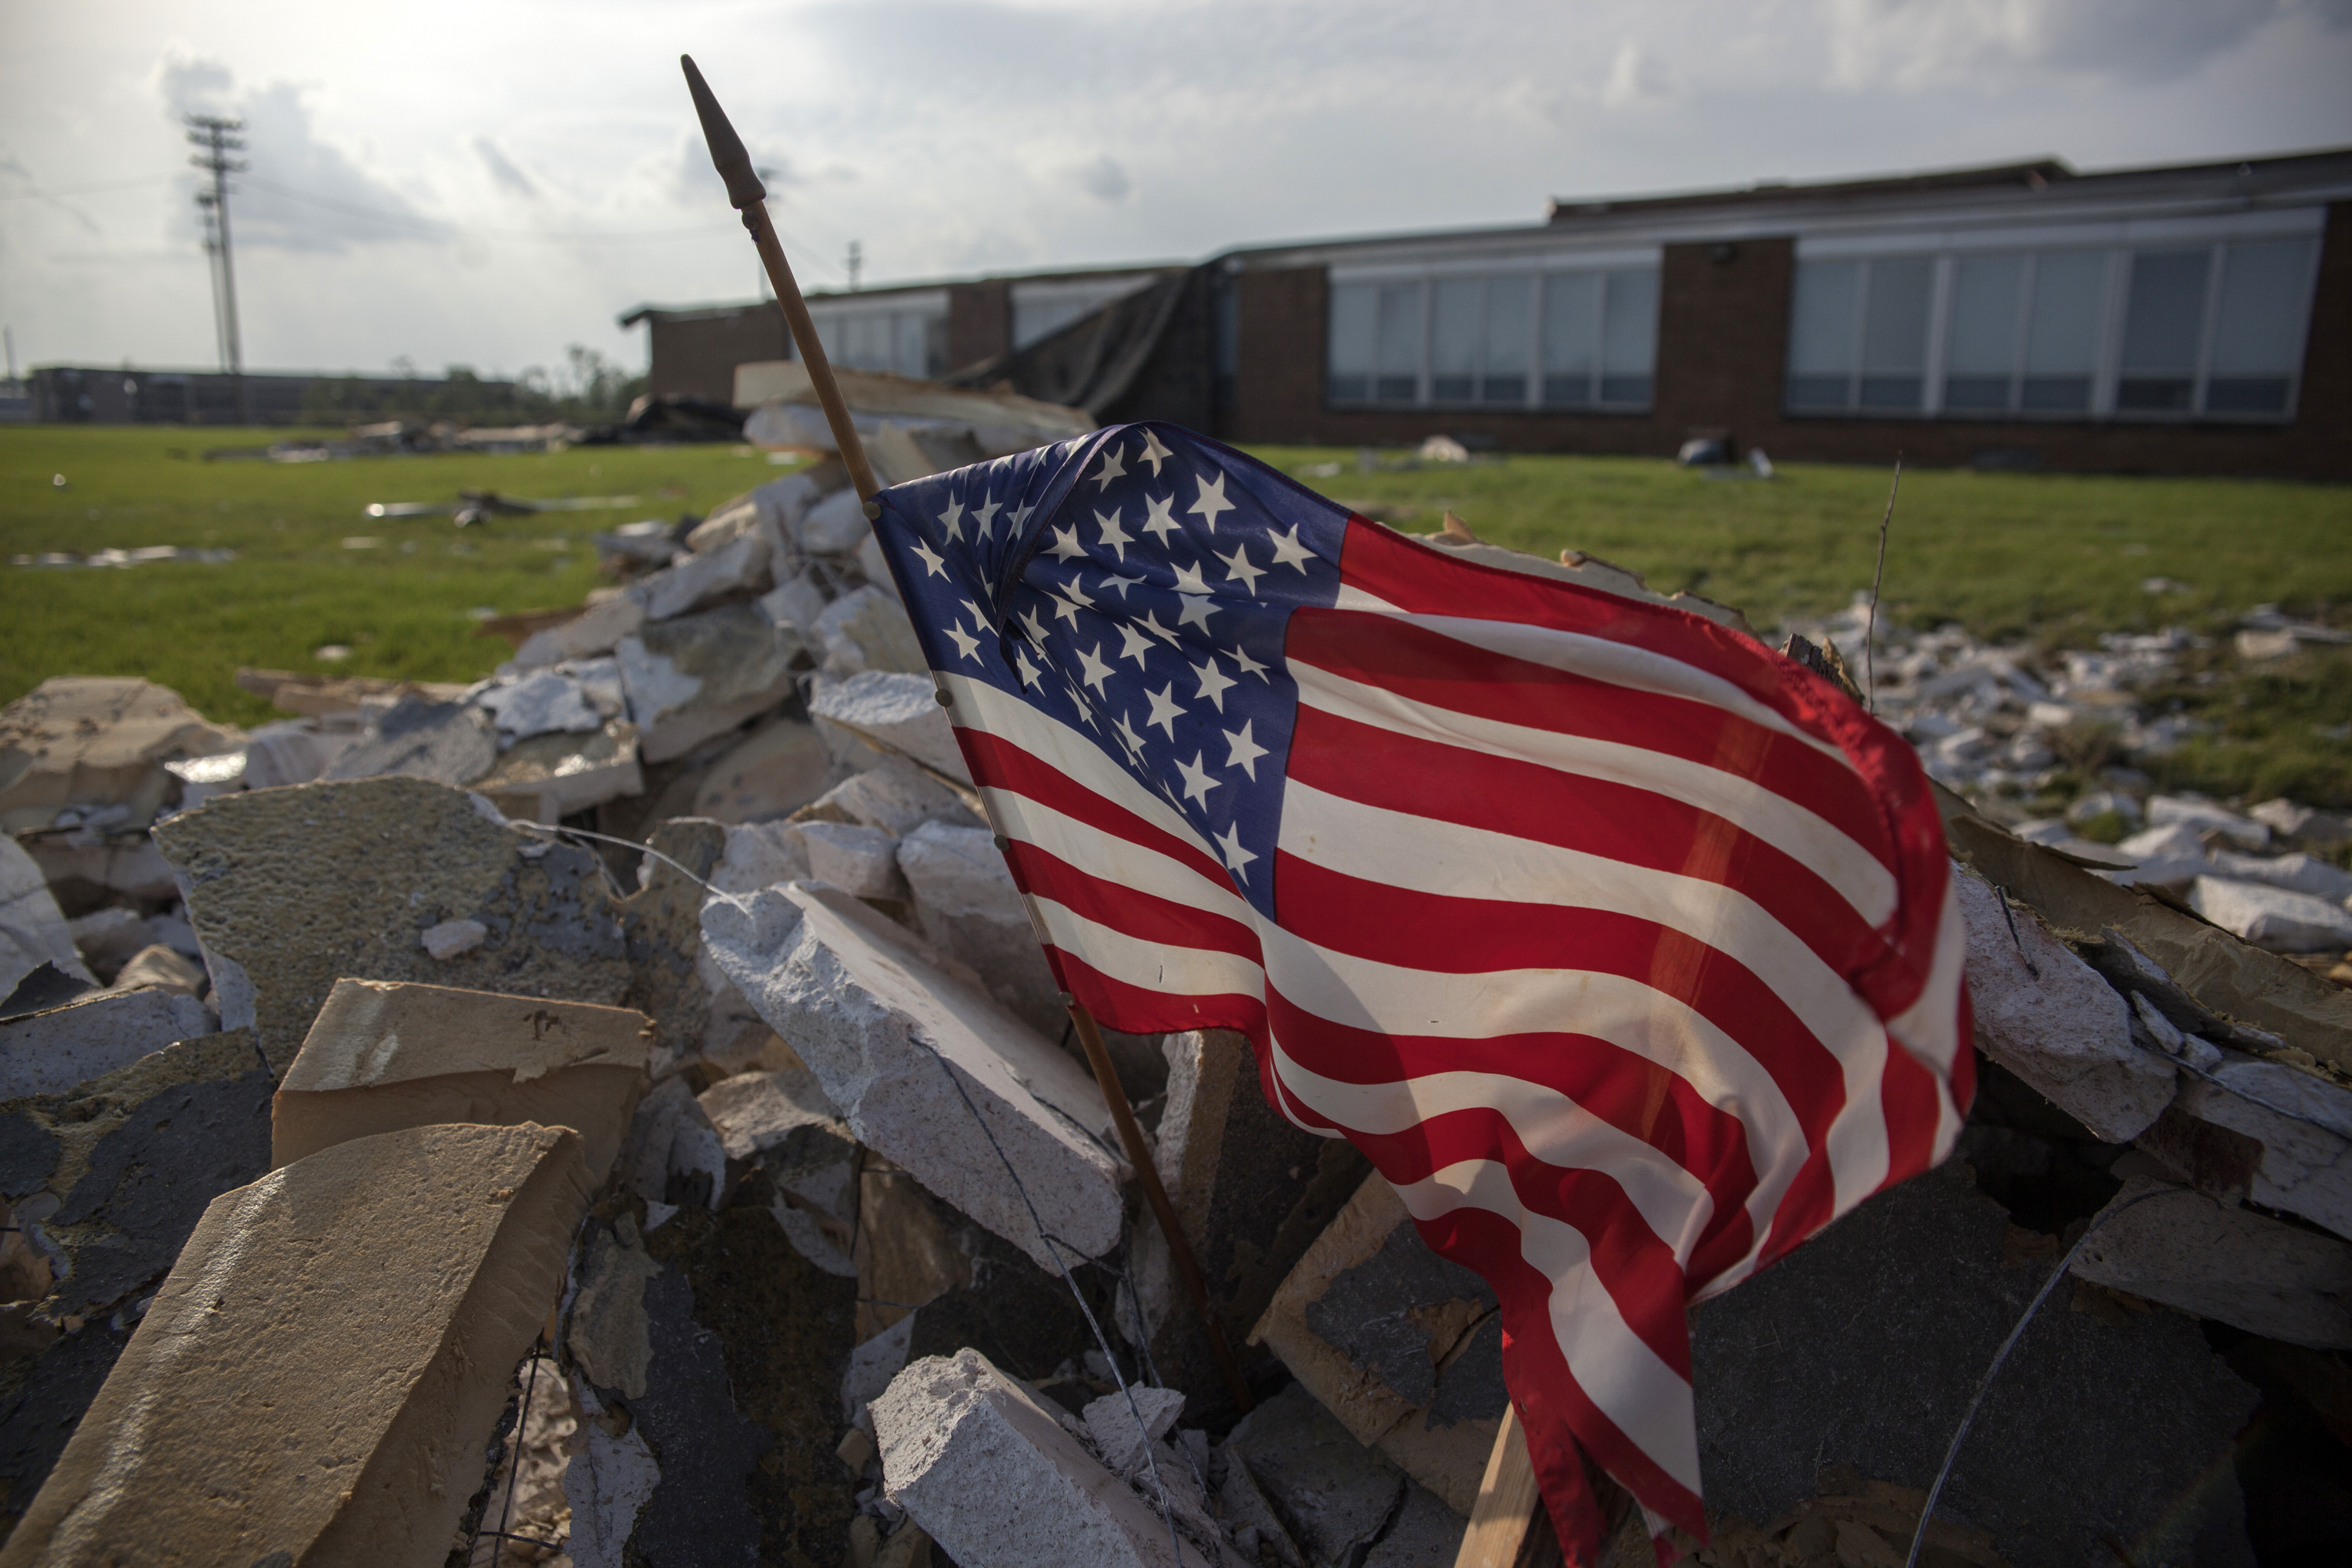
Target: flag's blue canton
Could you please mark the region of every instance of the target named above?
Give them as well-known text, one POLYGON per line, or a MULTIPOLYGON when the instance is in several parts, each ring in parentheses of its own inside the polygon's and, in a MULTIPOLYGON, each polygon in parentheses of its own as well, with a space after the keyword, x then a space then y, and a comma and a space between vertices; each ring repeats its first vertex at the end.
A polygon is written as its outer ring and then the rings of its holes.
POLYGON ((1269 919, 1275 913, 1272 867, 1297 692, 1281 656, 1291 611, 1336 601, 1348 513, 1252 459, 1173 425, 1133 424, 887 489, 877 531, 933 669, 987 682, 1092 737, 1106 756, 1187 818, 1221 858, 1238 889, 1269 919))

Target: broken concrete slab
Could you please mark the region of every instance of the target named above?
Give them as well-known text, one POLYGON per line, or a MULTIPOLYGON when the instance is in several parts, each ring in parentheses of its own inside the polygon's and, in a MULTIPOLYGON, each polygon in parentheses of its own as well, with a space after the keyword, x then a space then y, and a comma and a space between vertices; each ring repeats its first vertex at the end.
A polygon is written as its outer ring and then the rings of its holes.
POLYGON ((550 997, 608 1005, 621 1001, 631 979, 620 926, 593 852, 512 828, 467 793, 417 779, 389 778, 226 796, 161 824, 155 838, 184 878, 189 916, 203 944, 225 1027, 250 1024, 271 1061, 289 1063, 337 979, 411 980, 511 995, 550 997), (491 931, 489 941, 450 960, 435 960, 419 944, 421 931, 452 919, 478 919, 491 931))
POLYGON ((788 816, 823 796, 836 781, 832 761, 814 727, 800 718, 778 717, 760 727, 712 763, 695 792, 692 813, 732 825, 788 816))
POLYGON ((740 533, 710 549, 688 555, 633 583, 628 591, 644 604, 647 621, 667 621, 726 594, 766 586, 772 543, 766 535, 755 529, 740 533))
POLYGON ((2352 1348, 2352 1244, 2218 1201, 2189 1188, 2144 1177, 2129 1180, 2101 1215, 2071 1270, 2076 1277, 2272 1339, 2324 1349, 2352 1348))
MULTIPOLYGON (((1700 1462, 1711 1512, 1749 1521, 1777 1521, 1822 1490, 1825 1469, 1848 1466, 1863 1479, 1925 1490, 1991 1357, 2049 1276, 2053 1257, 2011 1252, 2010 1218, 1954 1162, 1875 1195, 1766 1270, 1691 1310, 1692 1364, 1700 1462)), ((1986 1532, 2013 1568, 2055 1568, 2095 1560, 2105 1540, 2129 1541, 2146 1561, 2246 1561, 2229 1456, 2257 1396, 2211 1352, 2193 1321, 2163 1312, 2105 1322, 2052 1303, 2035 1316, 1988 1391, 1939 1503, 1938 1517, 1986 1532), (2223 1541, 2235 1530, 2239 1556, 2200 1536, 2209 1529, 2223 1541)))
POLYGON ((644 1396, 653 1348, 644 1299, 645 1284, 662 1271, 646 1252, 633 1215, 622 1211, 610 1225, 593 1221, 582 1246, 577 1287, 569 1308, 565 1342, 568 1354, 593 1383, 632 1399, 644 1396))
POLYGON ((180 783, 162 766, 166 760, 215 755, 240 748, 242 732, 208 722, 170 689, 136 678, 53 676, 0 711, 0 832, 20 832, 49 826, 59 811, 72 806, 119 806, 125 809, 122 827, 143 828, 179 796, 180 783))
MULTIPOLYGON (((208 983, 203 969, 167 946, 155 943, 139 951, 119 970, 110 988, 123 993, 144 988, 162 991, 192 999, 201 998, 208 983)), ((204 1020, 206 1030, 211 1027, 209 1016, 204 1020)))
POLYGON ((1080 1415, 1088 1437, 1102 1461, 1116 1473, 1129 1478, 1146 1470, 1146 1450, 1167 1436, 1183 1409, 1184 1398, 1181 1392, 1131 1384, 1125 1392, 1103 1396, 1087 1405, 1080 1415))
POLYGON ((2352 946, 2352 912, 2329 900, 2273 886, 2215 876, 2199 876, 2191 885, 2186 898, 2191 908, 2219 927, 2259 947, 2276 952, 2314 952, 2340 950, 2352 946))
POLYGON ((1364 1448, 1302 1384, 1294 1384, 1261 1404, 1231 1430, 1223 1449, 1227 1465, 1245 1467, 1257 1490, 1268 1500, 1307 1568, 1343 1568, 1359 1561, 1402 1506, 1407 1483, 1403 1473, 1381 1454, 1364 1448))
POLYGON ((852 487, 835 491, 809 507, 803 515, 794 532, 794 541, 801 550, 814 555, 843 555, 854 551, 861 540, 869 535, 871 529, 864 512, 864 503, 852 487))
POLYGON ((2146 810, 2150 827, 2185 826, 2199 832, 2215 832, 2237 847, 2253 852, 2268 847, 2271 831, 2267 825, 2201 800, 2159 795, 2150 796, 2146 810))
POLYGON ((879 828, 900 838, 929 821, 938 821, 960 827, 975 827, 979 820, 960 795, 919 765, 904 756, 890 755, 835 785, 823 796, 794 814, 798 821, 836 821, 879 828))
POLYGON ((998 1002, 1042 1033, 1058 1034, 1067 1017, 1059 999, 1060 988, 1046 962, 1033 923, 1003 855, 987 829, 926 821, 898 842, 898 865, 912 894, 918 928, 941 951, 971 967, 998 1002))
MULTIPOLYGON (((72 948, 79 953, 90 974, 109 982, 131 958, 156 941, 152 925, 133 910, 111 905, 64 923, 72 948)), ((0 862, 5 862, 14 841, 0 841, 0 862)), ((37 871, 27 856, 25 864, 28 873, 37 877, 37 871)))
POLYGON ((813 1073, 803 1065, 781 1070, 743 1072, 723 1079, 697 1098, 730 1162, 761 1166, 777 1187, 795 1194, 823 1212, 846 1221, 855 1213, 856 1141, 813 1073))
POLYGON ((910 1171, 932 1191, 1049 1269, 1056 1267, 1038 1228, 1088 1257, 1102 1257, 1118 1242, 1122 1203, 1108 1113, 1096 1086, 1063 1054, 977 989, 941 972, 921 941, 845 894, 815 883, 762 890, 740 902, 714 896, 703 907, 703 936, 721 970, 810 1066, 860 1141, 910 1171), (976 1115, 991 1136, 974 1138, 976 1115))
POLYGON ((427 928, 419 934, 419 943, 435 959, 448 960, 479 946, 488 936, 488 928, 482 922, 467 919, 446 921, 427 928))
MULTIPOLYGON (((951 1358, 928 1357, 902 1370, 871 1408, 888 1493, 959 1563, 970 1568, 1173 1568, 1176 1560, 1167 1524, 1088 1451, 1062 1419, 976 1351, 966 1349, 951 1358)), ((1205 1567, 1207 1560, 1188 1543, 1181 1562, 1205 1567)))
MULTIPOLYGON (((1207 1294, 1226 1337, 1252 1377, 1273 1369, 1270 1351, 1244 1343, 1286 1278, 1357 1193, 1371 1169, 1364 1156, 1345 1140, 1316 1138, 1266 1104, 1251 1046, 1238 1031, 1213 1030, 1170 1035, 1161 1044, 1169 1072, 1156 1140, 1155 1163, 1202 1271, 1207 1294)), ((1205 1335, 1174 1279, 1166 1244, 1156 1227, 1141 1227, 1130 1238, 1130 1270, 1145 1322, 1139 1326, 1122 1301, 1120 1326, 1132 1341, 1148 1340, 1163 1380, 1182 1391, 1202 1417, 1226 1411, 1230 1396, 1205 1335)))
POLYGON ((2261 856, 2223 851, 2211 856, 2206 868, 2211 874, 2235 881, 2257 883, 2324 899, 2339 906, 2352 894, 2352 873, 2312 854, 2298 852, 2274 856, 2261 856))
POLYGON ((802 838, 809 857, 812 876, 860 898, 905 899, 908 889, 897 866, 898 839, 877 828, 820 821, 802 823, 802 838))
POLYGON ((157 850, 149 833, 114 834, 82 831, 38 834, 20 843, 35 862, 51 890, 58 896, 61 907, 88 907, 121 897, 144 904, 172 898, 174 887, 170 866, 157 850))
POLYGON ((740 894, 810 876, 810 864, 799 824, 770 821, 761 823, 728 826, 723 855, 709 875, 713 892, 740 894))
POLYGON ((1378 1444, 1383 1455, 1467 1518, 1508 1401, 1501 1377, 1498 1302, 1476 1273, 1439 1257, 1423 1244, 1408 1211, 1383 1177, 1368 1176, 1344 1210, 1306 1252, 1276 1293, 1251 1337, 1273 1347, 1297 1377, 1362 1445, 1378 1444))
POLYGON ((869 670, 840 681, 820 676, 812 688, 808 707, 812 717, 887 753, 900 753, 968 787, 972 782, 944 707, 940 706, 931 680, 926 675, 869 670))
POLYGON ((442 1123, 567 1126, 581 1135, 583 1165, 592 1186, 601 1186, 613 1166, 645 1077, 651 1022, 629 1009, 423 985, 344 978, 337 981, 278 1090, 272 1114, 272 1166, 282 1166, 336 1144, 383 1132, 442 1123))
MULTIPOLYGON (((5 998, 24 977, 47 961, 74 977, 97 983, 77 947, 77 938, 56 903, 37 863, 10 836, 0 832, 0 998, 5 998)), ((138 916, 123 910, 123 915, 134 923, 138 916)))
POLYGON ((584 734, 595 731, 621 709, 617 663, 610 658, 598 658, 581 664, 537 667, 512 678, 493 678, 472 697, 473 704, 491 715, 502 746, 551 733, 584 734))
POLYGON ((922 674, 929 669, 909 618, 893 595, 869 584, 842 596, 825 608, 809 628, 811 648, 822 652, 822 666, 829 675, 845 678, 870 669, 922 674))
POLYGON ((325 720, 310 718, 275 721, 254 729, 247 738, 246 784, 251 789, 276 788, 310 782, 320 779, 359 737, 356 723, 331 729, 325 720))
POLYGON ((814 626, 828 602, 816 568, 807 568, 784 580, 756 601, 761 612, 773 624, 793 628, 806 643, 814 635, 814 626))
POLYGON ((753 606, 734 604, 646 625, 616 644, 624 684, 644 759, 651 763, 671 759, 740 725, 793 695, 790 658, 794 650, 753 606))
POLYGON ((647 618, 642 600, 624 591, 590 604, 577 616, 532 634, 520 645, 512 663, 518 667, 526 669, 611 653, 624 638, 640 630, 647 618))
POLYGON ((709 878, 724 852, 728 830, 715 822, 680 817, 662 822, 654 831, 639 872, 643 886, 621 904, 621 927, 632 978, 622 1001, 653 1019, 655 1051, 650 1065, 656 1077, 698 1048, 713 997, 701 977, 699 909, 704 891, 697 879, 709 878))
POLYGON ((2151 1125, 2174 1096, 2176 1071, 2170 1061, 2133 1042, 2128 1005, 2107 982, 2048 930, 2032 909, 2013 904, 1983 879, 1955 867, 1955 882, 1968 933, 1968 981, 1978 1046, 2105 1140, 2126 1142, 2151 1125))
POLYGON ((560 1294, 568 1244, 587 1201, 576 1136, 563 1128, 427 1126, 344 1143, 214 1200, 48 1479, 0 1554, 4 1564, 113 1557, 166 1539, 191 1560, 247 1563, 268 1559, 438 1564, 480 1475, 483 1445, 507 1397, 507 1379, 560 1294))
POLYGON ((88 993, 63 1006, 0 1021, 0 1100, 65 1092, 179 1041, 213 1033, 215 1022, 201 1002, 186 993, 151 988, 88 993))
POLYGON ((2214 1081, 2188 1083, 2172 1110, 2139 1140, 2140 1145, 2208 1191, 2285 1210, 2352 1239, 2352 1092, 2282 1063, 2236 1059, 2213 1071, 2214 1081))
POLYGON ((488 774, 499 761, 496 732, 487 714, 464 702, 439 702, 412 695, 371 719, 353 744, 339 756, 323 777, 332 781, 390 776, 414 778, 456 787, 467 786, 488 774))
POLYGON ((1362 1568, 1453 1568, 1462 1544, 1464 1517, 1433 1492, 1409 1481, 1403 1501, 1363 1561, 1362 1568))

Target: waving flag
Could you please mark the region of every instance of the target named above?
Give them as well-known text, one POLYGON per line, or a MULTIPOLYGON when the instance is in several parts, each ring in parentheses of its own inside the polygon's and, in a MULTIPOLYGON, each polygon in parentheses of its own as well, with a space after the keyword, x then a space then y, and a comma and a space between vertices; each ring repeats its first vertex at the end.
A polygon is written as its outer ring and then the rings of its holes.
POLYGON ((1599 1542, 1579 1448, 1632 1491, 1658 1535, 1671 1523, 1704 1536, 1685 1306, 1735 1284, 1873 1193, 1948 1154, 1971 1092, 1960 921, 1929 789, 1909 747, 1825 681, 1743 634, 1683 611, 1457 558, 1354 516, 1243 455, 1170 425, 1139 423, 886 490, 877 530, 1061 984, 1116 1030, 1234 1028, 1252 1040, 1268 1101, 1304 1129, 1354 1141, 1398 1191, 1432 1249, 1480 1272, 1502 1301, 1505 1372, 1562 1543, 1591 1560, 1599 1542))

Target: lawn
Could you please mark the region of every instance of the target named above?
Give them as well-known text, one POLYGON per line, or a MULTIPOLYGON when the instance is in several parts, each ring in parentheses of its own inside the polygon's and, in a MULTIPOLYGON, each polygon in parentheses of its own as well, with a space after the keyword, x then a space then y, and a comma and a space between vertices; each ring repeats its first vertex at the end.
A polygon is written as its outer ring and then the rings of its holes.
MULTIPOLYGON (((202 461, 202 448, 268 440, 268 434, 150 427, 74 428, 0 426, 0 556, 167 544, 237 550, 228 564, 161 563, 114 570, 0 570, 0 703, 60 673, 141 674, 174 687, 212 717, 252 724, 268 710, 232 684, 238 664, 455 681, 479 677, 505 653, 505 643, 476 635, 480 614, 576 603, 596 582, 591 532, 640 517, 698 512, 780 472, 747 447, 591 447, 546 455, 417 457, 299 465, 202 461), (368 518, 371 501, 452 501, 463 486, 533 497, 635 495, 627 508, 503 518, 460 531, 445 517, 368 518), (349 646, 347 661, 321 664, 315 649, 349 646)), ((1888 545, 1885 595, 1891 620, 1921 626, 1956 621, 1983 637, 2031 636, 2047 648, 2091 646, 2099 632, 2176 624, 2218 635, 2256 602, 2332 622, 2352 617, 2352 487, 2277 483, 1913 470, 1905 475, 1888 545)), ((1519 456, 1464 466, 1361 467, 1354 452, 1273 446, 1257 454, 1331 497, 1413 531, 1433 530, 1450 507, 1485 538, 1548 555, 1578 548, 1644 573, 1660 589, 1689 589, 1741 608, 1759 628, 1835 610, 1869 585, 1887 471, 1794 464, 1770 481, 1714 478, 1649 459, 1519 456)), ((2217 679, 2172 698, 2221 720, 2218 737, 2186 749, 2179 780, 2228 793, 2278 786, 2352 804, 2352 747, 2319 732, 2352 720, 2352 669, 2345 659, 2308 653, 2242 678, 2216 649, 2217 679)))

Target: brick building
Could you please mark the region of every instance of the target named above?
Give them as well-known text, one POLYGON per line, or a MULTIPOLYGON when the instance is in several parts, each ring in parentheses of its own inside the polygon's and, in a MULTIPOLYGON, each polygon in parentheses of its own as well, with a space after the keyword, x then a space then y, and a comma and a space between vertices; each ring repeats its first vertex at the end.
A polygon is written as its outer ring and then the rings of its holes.
MULTIPOLYGON (((1194 267, 995 278, 811 298, 830 350, 847 363, 970 381, 1009 380, 1024 391, 1081 402, 1101 418, 1172 417, 1234 440, 1395 445, 1440 431, 1512 450, 1669 455, 1693 434, 1718 434, 1785 458, 1883 462, 1899 448, 1916 463, 2352 479, 2352 150, 2221 163, 2083 175, 2054 161, 1899 177, 1601 202, 1554 202, 1543 225, 1257 247, 1227 253, 1194 267), (1137 305, 1156 287, 1168 302, 1154 313, 1137 305), (1112 358, 1121 373, 1076 375, 1112 358)), ((635 313, 652 321, 653 389, 729 396, 733 363, 789 353, 778 312, 766 306, 635 313)))

